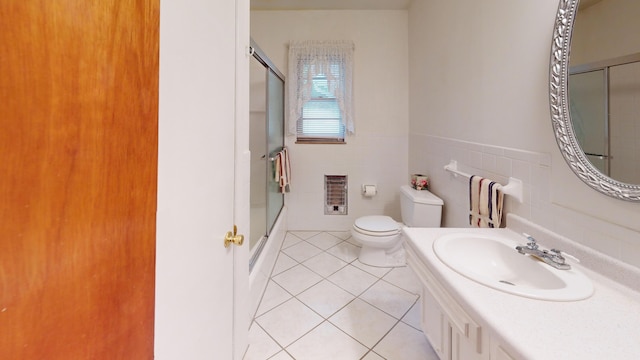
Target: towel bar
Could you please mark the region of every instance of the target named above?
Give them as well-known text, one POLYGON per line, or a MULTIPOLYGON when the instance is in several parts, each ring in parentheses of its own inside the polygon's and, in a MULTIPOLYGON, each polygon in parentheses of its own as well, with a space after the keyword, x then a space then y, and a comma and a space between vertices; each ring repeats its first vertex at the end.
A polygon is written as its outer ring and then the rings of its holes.
MULTIPOLYGON (((285 148, 284 146, 283 148, 280 148, 282 149, 273 153, 274 154, 273 156, 269 156, 269 161, 274 162, 276 159, 277 154, 281 153, 285 148)), ((266 157, 264 156, 264 154, 262 158, 266 157)))
MULTIPOLYGON (((501 190, 504 194, 512 196, 517 199, 519 203, 523 203, 523 184, 521 180, 513 177, 509 177, 509 181, 507 185, 502 185, 501 190)), ((450 172, 455 176, 453 177, 461 176, 469 178, 473 175, 468 174, 457 169, 457 161, 451 159, 450 163, 444 166, 445 170, 450 172)))

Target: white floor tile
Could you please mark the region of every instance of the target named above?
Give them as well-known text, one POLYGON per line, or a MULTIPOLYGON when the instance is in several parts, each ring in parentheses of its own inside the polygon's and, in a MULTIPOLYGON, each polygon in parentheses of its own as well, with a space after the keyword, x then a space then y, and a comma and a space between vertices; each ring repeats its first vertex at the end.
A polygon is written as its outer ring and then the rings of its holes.
POLYGON ((359 248, 361 248, 361 243, 356 240, 352 237, 350 235, 350 237, 346 239, 346 243, 347 242, 359 248))
POLYGON ((257 312, 249 334, 250 345, 244 360, 304 360, 308 359, 353 360, 389 360, 438 359, 420 329, 420 303, 416 301, 420 292, 419 283, 409 268, 377 268, 360 263, 357 259, 360 249, 357 242, 351 238, 349 231, 341 232, 294 231, 287 234, 257 312))
POLYGON ((419 295, 421 291, 421 285, 419 280, 411 268, 407 266, 402 267, 398 267, 394 268, 382 278, 392 284, 410 292, 414 294, 419 295))
POLYGON ((323 321, 323 318, 318 315, 296 299, 294 298, 256 318, 256 322, 274 339, 282 346, 286 347, 323 321))
POLYGON ((283 252, 295 260, 301 263, 314 256, 322 252, 322 250, 304 241, 301 242, 296 244, 283 250, 283 252))
POLYGON ((334 231, 332 232, 327 232, 330 234, 339 238, 343 240, 346 240, 351 237, 351 235, 350 231, 334 231))
POLYGON ((342 242, 335 246, 330 248, 326 251, 331 254, 346 262, 351 262, 357 258, 360 250, 360 248, 353 245, 346 241, 342 242))
POLYGON ((385 360, 385 359, 374 352, 372 351, 370 351, 366 356, 361 359, 364 360, 385 360))
POLYGON ((271 276, 274 276, 298 264, 298 262, 294 260, 293 259, 282 252, 280 252, 278 256, 278 258, 274 266, 271 276))
POLYGON ((356 296, 361 294, 378 280, 376 277, 351 265, 347 265, 330 276, 327 279, 338 286, 356 296))
POLYGON ((274 356, 268 359, 271 360, 295 360, 287 353, 283 350, 274 356))
POLYGON ((421 331, 421 302, 422 301, 418 300, 407 313, 402 319, 403 322, 415 328, 416 329, 421 331))
POLYGON ((336 257, 325 252, 323 252, 305 261, 303 265, 307 267, 323 277, 329 276, 338 270, 342 268, 348 264, 341 260, 336 257))
POLYGON ((342 242, 343 240, 337 237, 325 232, 323 232, 307 239, 306 241, 311 244, 323 250, 330 248, 342 242))
POLYGON ((319 283, 299 294, 297 298, 325 318, 327 318, 343 307, 355 298, 354 296, 346 291, 326 280, 324 280, 319 283))
POLYGON ((398 319, 402 318, 415 302, 418 296, 397 287, 382 280, 378 282, 365 291, 360 297, 363 300, 382 310, 398 319))
POLYGON ((294 235, 301 239, 305 240, 316 235, 320 233, 321 232, 315 231, 291 231, 289 233, 294 235))
POLYGON ((261 315, 268 311, 292 298, 292 295, 272 280, 268 281, 265 291, 258 308, 256 315, 257 316, 261 315))
POLYGON ((296 295, 310 287, 321 281, 322 277, 318 275, 314 272, 301 265, 297 265, 271 278, 277 283, 290 293, 296 295))
POLYGON ((285 249, 302 241, 303 241, 303 239, 290 233, 287 233, 284 240, 282 245, 282 249, 285 249))
POLYGON ((308 334, 288 347, 287 350, 295 359, 302 360, 349 360, 360 359, 368 350, 368 349, 344 333, 328 322, 324 322, 319 326, 314 329, 308 334))
POLYGON ((244 360, 266 360, 283 349, 255 322, 251 325, 249 332, 249 347, 243 359, 244 360))
POLYGON ((351 264, 377 277, 382 277, 391 271, 394 268, 384 267, 376 267, 365 264, 364 264, 357 259, 351 263, 351 264))
POLYGON ((373 347, 384 335, 388 333, 398 320, 367 303, 359 299, 356 299, 328 319, 337 327, 369 348, 373 347))
POLYGON ((423 333, 401 322, 399 322, 391 331, 388 335, 383 338, 373 350, 378 354, 387 359, 418 360, 439 360, 437 355, 429 344, 423 333))

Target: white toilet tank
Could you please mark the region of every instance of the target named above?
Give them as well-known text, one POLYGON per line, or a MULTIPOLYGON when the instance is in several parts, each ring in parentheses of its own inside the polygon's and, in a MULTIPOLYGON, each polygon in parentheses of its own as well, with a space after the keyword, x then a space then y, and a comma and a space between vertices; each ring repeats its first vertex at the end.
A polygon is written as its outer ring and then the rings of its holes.
POLYGON ((408 185, 401 186, 401 214, 403 223, 407 226, 412 227, 441 227, 441 222, 443 200, 426 190, 416 190, 408 185))

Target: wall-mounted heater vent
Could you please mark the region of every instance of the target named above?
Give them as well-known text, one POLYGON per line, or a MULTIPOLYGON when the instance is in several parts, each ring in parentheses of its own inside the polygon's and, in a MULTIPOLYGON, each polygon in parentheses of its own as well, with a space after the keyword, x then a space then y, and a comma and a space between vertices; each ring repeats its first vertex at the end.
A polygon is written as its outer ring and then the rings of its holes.
POLYGON ((347 215, 347 175, 325 175, 325 208, 324 215, 347 215))

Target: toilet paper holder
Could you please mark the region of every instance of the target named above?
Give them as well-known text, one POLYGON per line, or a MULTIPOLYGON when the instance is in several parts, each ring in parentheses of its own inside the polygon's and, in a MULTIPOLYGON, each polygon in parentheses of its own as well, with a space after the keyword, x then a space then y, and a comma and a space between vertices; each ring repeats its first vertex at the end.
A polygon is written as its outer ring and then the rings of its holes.
POLYGON ((361 190, 363 196, 366 197, 372 197, 376 195, 377 193, 377 188, 375 184, 363 184, 361 190))

